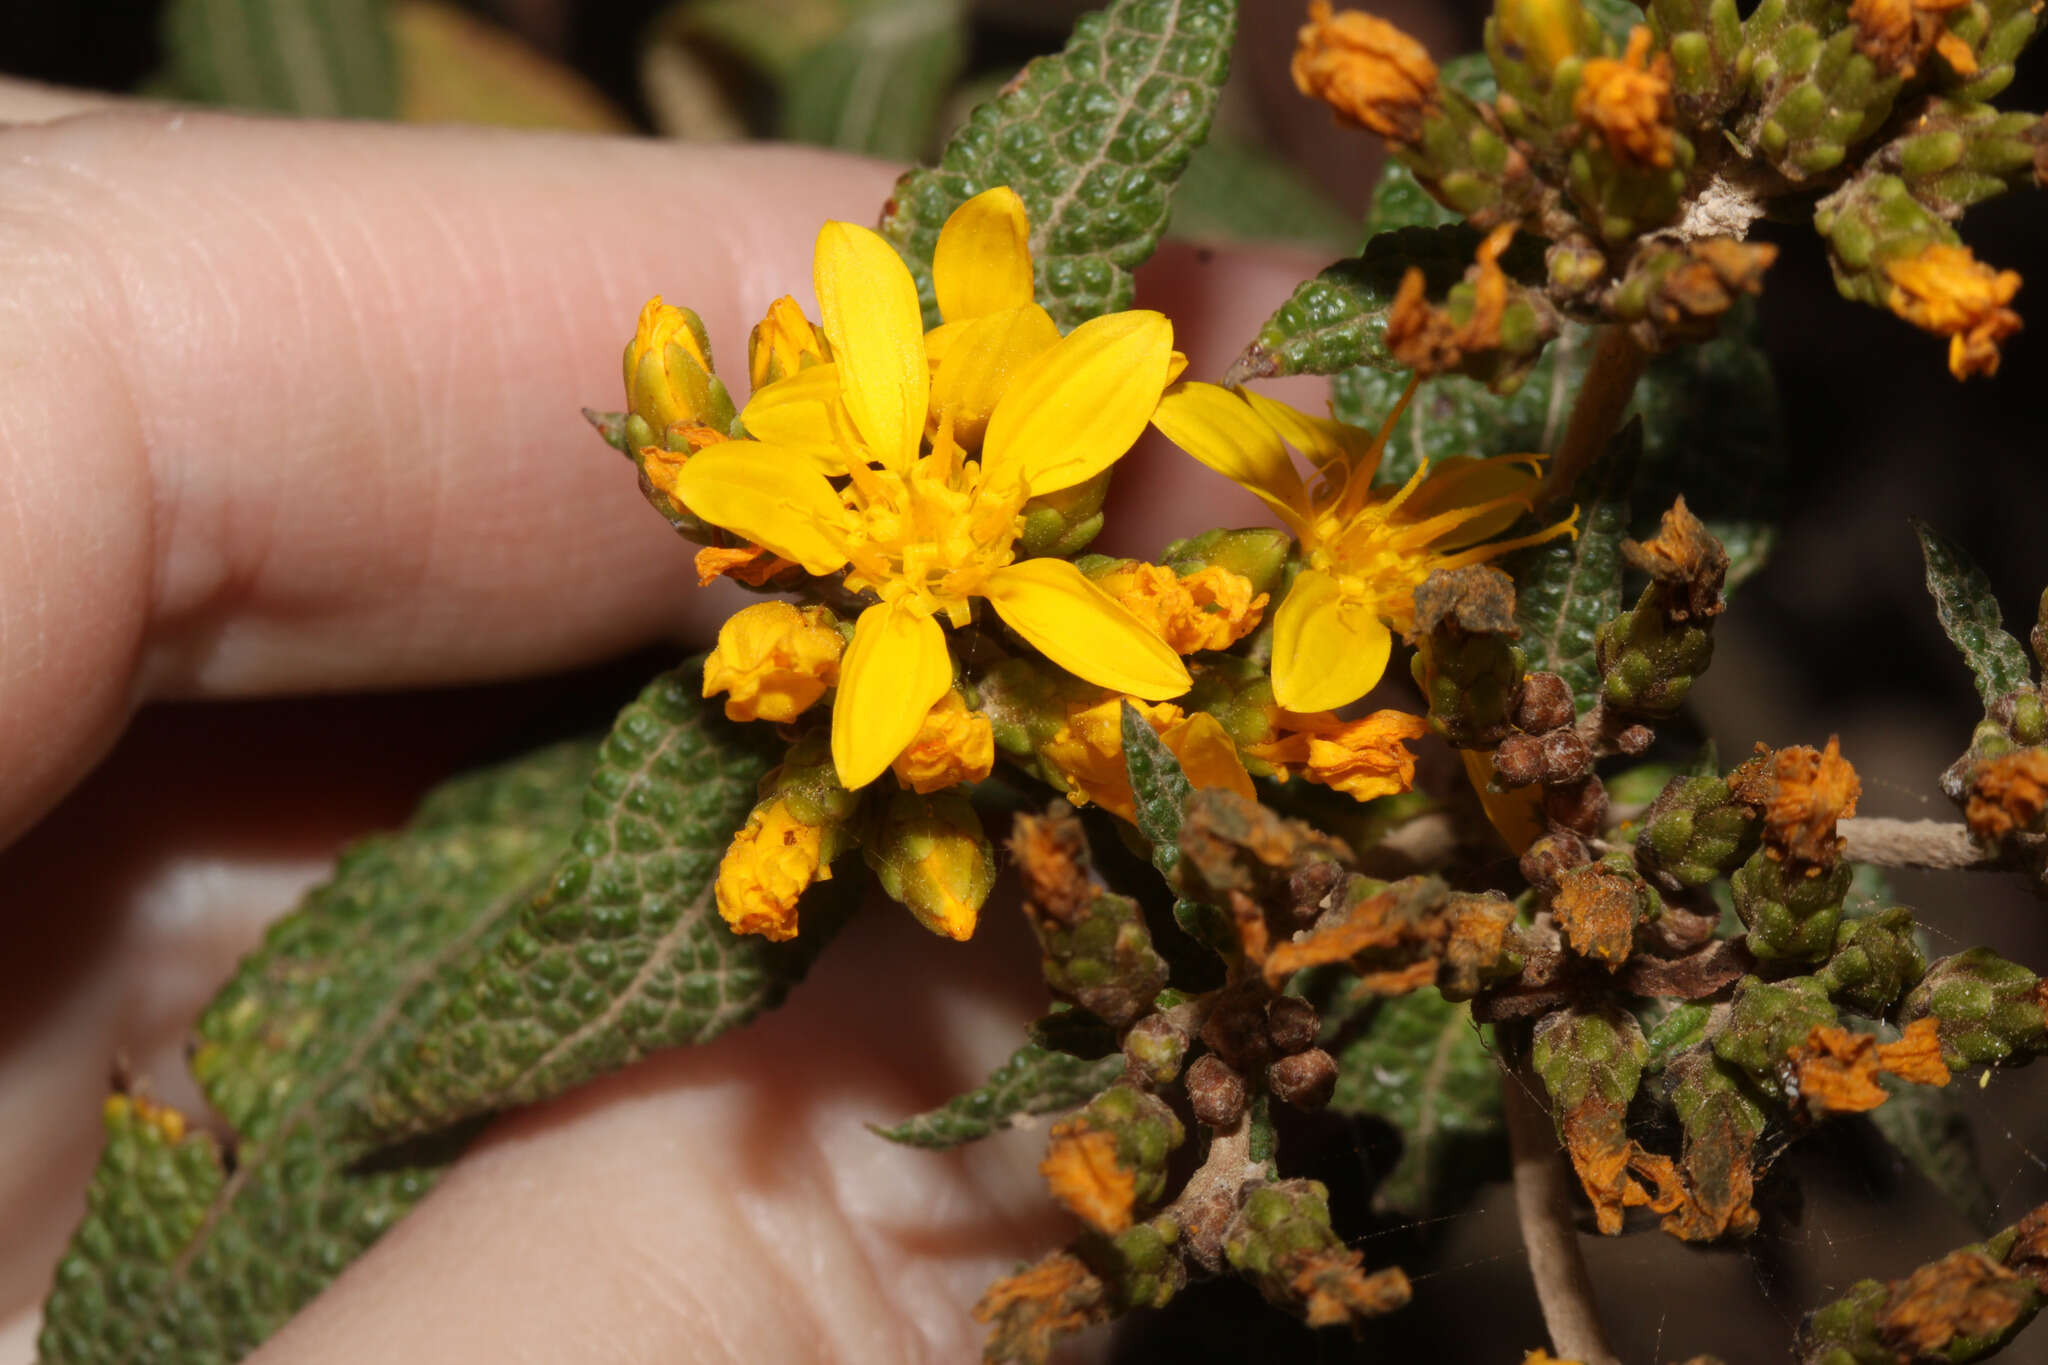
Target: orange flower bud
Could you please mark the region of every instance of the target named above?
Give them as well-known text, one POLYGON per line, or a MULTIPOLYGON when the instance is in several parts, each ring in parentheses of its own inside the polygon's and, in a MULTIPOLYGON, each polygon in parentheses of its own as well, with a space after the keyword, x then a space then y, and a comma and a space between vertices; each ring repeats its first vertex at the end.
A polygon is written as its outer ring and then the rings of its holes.
POLYGON ((1958 380, 1977 374, 1995 375, 2000 363, 1999 342, 2021 329, 2020 316, 2008 306, 2022 284, 2020 275, 2012 270, 1997 271, 1977 261, 1967 248, 1936 243, 1883 266, 1892 287, 1886 303, 1895 314, 1925 330, 1950 337, 1949 369, 1958 380))
POLYGON ((728 693, 724 708, 729 719, 740 721, 764 720, 785 724, 804 712, 837 680, 839 662, 845 645, 830 611, 817 607, 799 608, 783 601, 753 604, 730 617, 720 629, 718 643, 704 666, 703 696, 728 693))
POLYGON ((1328 103, 1341 118, 1400 143, 1418 141, 1424 116, 1436 99, 1437 69, 1423 45, 1387 21, 1355 10, 1333 14, 1327 0, 1311 0, 1308 23, 1300 29, 1290 73, 1299 92, 1328 103))

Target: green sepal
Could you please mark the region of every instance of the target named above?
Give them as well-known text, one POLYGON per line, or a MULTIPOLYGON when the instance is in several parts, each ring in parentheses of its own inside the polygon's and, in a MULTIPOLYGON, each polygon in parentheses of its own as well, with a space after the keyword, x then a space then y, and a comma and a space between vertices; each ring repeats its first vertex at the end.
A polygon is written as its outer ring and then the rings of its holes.
POLYGON ((1916 519, 1913 524, 1926 562, 1926 582, 1943 629, 1971 669, 1980 698, 1987 710, 2002 697, 2033 684, 2032 672, 2023 645, 2001 627, 2002 613, 1986 575, 1962 550, 1916 519))
POLYGON ((1083 1105, 1116 1081, 1125 1068, 1121 1052, 1088 1061, 1032 1042, 1018 1049, 978 1087, 891 1126, 870 1125, 871 1131, 895 1143, 931 1149, 946 1149, 981 1139, 1029 1117, 1058 1112, 1083 1105))
POLYGON ((1179 762, 1129 700, 1121 705, 1123 754, 1134 799, 1137 829, 1152 846, 1152 859, 1162 873, 1170 875, 1180 859, 1179 840, 1185 804, 1193 789, 1179 762))

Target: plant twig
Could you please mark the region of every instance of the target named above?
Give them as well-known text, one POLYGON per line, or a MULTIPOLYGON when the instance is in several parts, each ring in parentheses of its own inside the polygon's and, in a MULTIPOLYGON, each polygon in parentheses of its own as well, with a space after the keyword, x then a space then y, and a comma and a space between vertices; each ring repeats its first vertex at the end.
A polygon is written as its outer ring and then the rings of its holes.
POLYGON ((1851 817, 1838 822, 1838 832, 1846 842, 1845 857, 1850 861, 1886 867, 1940 870, 2027 870, 2027 864, 2015 854, 2039 852, 2048 836, 2020 835, 2010 837, 2007 846, 1987 846, 1977 843, 1963 823, 1937 820, 1904 820, 1880 817, 1851 817))
POLYGON ((1592 356, 1580 386, 1562 443, 1552 456, 1536 502, 1538 508, 1568 494, 1580 475, 1606 450, 1648 361, 1648 353, 1618 324, 1601 327, 1592 356))
POLYGON ((1551 1118, 1533 1092, 1533 1081, 1524 1067, 1503 1074, 1504 1106, 1511 1151, 1516 1210, 1532 1277, 1554 1355, 1590 1365, 1619 1365, 1597 1314, 1590 1280, 1580 1249, 1572 1214, 1569 1167, 1563 1162, 1551 1118))

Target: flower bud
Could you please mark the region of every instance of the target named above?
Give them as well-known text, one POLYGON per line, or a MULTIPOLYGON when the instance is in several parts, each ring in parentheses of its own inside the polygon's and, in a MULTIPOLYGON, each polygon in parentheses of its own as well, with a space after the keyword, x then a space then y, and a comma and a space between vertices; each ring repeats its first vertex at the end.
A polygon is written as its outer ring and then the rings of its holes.
POLYGON ((1951 1068, 2021 1061, 2048 1050, 2048 987, 2038 975, 1983 948, 1974 948, 1934 962, 1901 1005, 1899 1018, 1902 1025, 1930 1016, 1938 1020, 1943 1058, 1951 1068))
POLYGON ((985 716, 970 710, 958 690, 948 690, 931 709, 921 727, 890 767, 900 781, 918 794, 927 794, 965 783, 980 782, 992 772, 994 747, 991 724, 985 716))
POLYGON ((1366 1275, 1360 1252, 1347 1249, 1330 1224, 1327 1189, 1319 1181, 1288 1180, 1250 1188, 1224 1234, 1224 1252, 1230 1267, 1253 1283, 1270 1302, 1299 1314, 1312 1326, 1330 1326, 1392 1311, 1408 1303, 1411 1288, 1401 1270, 1389 1269, 1366 1275))
POLYGON ((1319 1013, 1309 1001, 1295 996, 1278 996, 1267 1003, 1266 1010, 1266 1030, 1268 1039, 1276 1050, 1283 1055, 1297 1053, 1313 1046, 1320 1032, 1321 1022, 1319 1013))
POLYGON ((962 942, 971 936, 995 878, 994 851, 970 802, 955 791, 925 795, 901 791, 889 800, 878 831, 863 843, 863 855, 886 893, 907 907, 928 930, 962 942))
POLYGON ((1121 1082, 1109 1088, 1079 1111, 1052 1126, 1047 1157, 1039 1167, 1054 1196, 1095 1231, 1114 1237, 1133 1227, 1135 1210, 1157 1201, 1164 1194, 1169 1154, 1185 1140, 1185 1128, 1163 1101, 1121 1082))
POLYGON ((713 375, 710 349, 703 324, 691 310, 665 305, 658 294, 643 307, 635 337, 624 350, 623 367, 629 412, 646 424, 652 439, 643 443, 688 450, 688 443, 671 441, 671 429, 689 426, 707 426, 724 434, 734 420, 734 406, 722 383, 713 375))
POLYGON ((784 296, 771 305, 763 319, 750 332, 748 342, 749 380, 755 392, 811 366, 831 361, 830 344, 805 316, 793 297, 784 296))
POLYGON ((1731 877, 1735 907, 1747 930, 1747 946, 1760 960, 1818 959, 1832 950, 1853 873, 1847 862, 1808 875, 1759 848, 1731 877))
POLYGON ((1756 848, 1759 825, 1758 812, 1735 799, 1727 781, 1716 777, 1675 777, 1645 812, 1635 847, 1638 868, 1670 892, 1702 886, 1740 865, 1756 848))
POLYGON ((704 664, 703 696, 725 693, 724 714, 733 721, 765 720, 777 724, 790 723, 816 703, 837 680, 839 662, 846 646, 836 617, 827 609, 775 601, 752 604, 729 617, 720 630, 716 646, 704 664))
POLYGON ((1571 723, 1575 717, 1575 703, 1568 684, 1556 673, 1541 671, 1526 674, 1522 679, 1515 700, 1513 724, 1533 736, 1571 723))
POLYGON ((1925 976, 1926 961, 1914 939, 1915 923, 1911 912, 1903 907, 1894 907, 1866 918, 1844 922, 1837 931, 1835 951, 1817 975, 1834 1001, 1871 1017, 1884 1014, 1907 988, 1925 976))
POLYGON ((1280 1059, 1269 1066, 1267 1073, 1268 1086, 1275 1098, 1296 1108, 1311 1111, 1320 1109, 1328 1103, 1334 1092, 1338 1077, 1338 1066, 1329 1053, 1320 1048, 1311 1048, 1280 1059))
POLYGON ((1234 1127, 1244 1113, 1248 1092, 1244 1078, 1214 1054, 1204 1054, 1189 1067, 1186 1079, 1186 1088, 1192 1110, 1197 1120, 1212 1128, 1227 1129, 1234 1127))
POLYGON ((1272 595, 1281 589, 1283 573, 1295 547, 1292 537, 1281 530, 1264 528, 1210 530, 1169 544, 1160 560, 1184 575, 1211 566, 1224 569, 1247 580, 1255 593, 1272 595))
POLYGON ((1734 992, 1727 1023, 1712 1039, 1712 1051, 1722 1060, 1745 1071, 1772 1098, 1784 1098, 1784 1071, 1793 1049, 1803 1043, 1814 1029, 1836 1026, 1838 1013, 1828 999, 1825 983, 1815 977, 1795 977, 1772 983, 1753 976, 1743 978, 1734 992))
POLYGON ((1170 1085, 1179 1077, 1183 1061, 1191 1040, 1186 1029, 1164 1014, 1152 1014, 1140 1020, 1129 1029, 1123 1040, 1123 1049, 1128 1065, 1146 1082, 1156 1088, 1170 1085))

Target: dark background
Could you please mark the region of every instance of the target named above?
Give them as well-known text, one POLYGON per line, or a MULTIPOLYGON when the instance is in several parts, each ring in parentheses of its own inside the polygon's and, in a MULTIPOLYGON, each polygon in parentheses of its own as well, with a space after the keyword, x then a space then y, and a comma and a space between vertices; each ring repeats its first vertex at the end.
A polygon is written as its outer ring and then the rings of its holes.
MULTIPOLYGON (((1934 779, 1963 747, 1980 712, 1967 671, 1942 637, 1926 594, 1909 516, 1925 519, 1981 562, 2022 635, 2048 576, 2048 490, 2041 477, 2048 370, 2048 219, 2037 196, 2018 193, 1973 209, 1964 233, 1979 258, 2028 278, 2016 306, 2043 320, 2011 341, 1998 377, 1959 385, 1945 370, 1945 342, 1836 295, 1816 239, 1802 224, 1764 224, 1760 233, 1783 248, 1760 308, 1785 412, 1789 507, 1778 553, 1722 618, 1716 662, 1696 693, 1703 722, 1729 755, 1753 743, 1820 743, 1833 732, 1864 778, 1863 814, 1952 817, 1934 779)), ((1763 1235, 1736 1249, 1695 1251, 1652 1232, 1589 1245, 1590 1262, 1617 1345, 1627 1361, 1679 1359, 1707 1350, 1731 1362, 1779 1357, 1797 1316, 1863 1275, 1891 1276, 1971 1238, 1973 1230, 1854 1124, 1797 1148, 1778 1170, 1801 1177, 1805 1207, 1771 1201, 1763 1235)), ((1250 1291, 1232 1284, 1127 1325, 1121 1354, 1134 1361, 1198 1350, 1203 1358, 1510 1360, 1541 1336, 1505 1185, 1488 1185, 1464 1213, 1427 1227, 1374 1227, 1362 1215, 1369 1136, 1332 1119, 1290 1133, 1291 1146, 1332 1157, 1333 1189, 1372 1265, 1404 1264, 1417 1274, 1415 1308, 1377 1326, 1361 1350, 1249 1311, 1250 1291)), ((522 730, 598 714, 651 669, 644 659, 542 683, 386 698, 269 703, 281 732, 299 733, 309 708, 336 739, 324 756, 295 747, 233 779, 245 796, 281 786, 309 759, 331 765, 339 815, 365 825, 402 819, 403 804, 346 793, 378 787, 389 766, 348 742, 354 733, 417 735, 405 761, 422 785, 522 730)), ((141 0, 0 3, 0 73, 111 91, 133 90, 158 67, 157 5, 141 0)), ((1282 154, 1311 169, 1356 213, 1377 166, 1368 139, 1340 130, 1288 88, 1283 68, 1299 6, 1247 0, 1236 111, 1282 154)), ((659 6, 639 0, 576 4, 508 0, 474 7, 579 70, 643 123, 634 72, 635 42, 659 6)), ((1937 954, 1980 943, 2038 968, 2048 962, 2043 906, 2006 876, 1899 874, 1894 888, 1920 914, 1937 954)), ((2003 1220, 2048 1198, 2048 1110, 2032 1072, 2015 1072, 1965 1097, 2003 1220)), ((1003 69, 1059 42, 1070 6, 1013 3, 979 6, 973 67, 1003 69)), ((167 752, 207 753, 213 712, 200 705, 147 712, 115 758, 159 763, 167 752)), ((1476 5, 1381 4, 1441 55, 1477 46, 1476 5)), ((2036 46, 2000 105, 2037 110, 2048 104, 2048 63, 2036 46)), ((2048 1334, 2036 1328, 2005 1359, 2048 1362, 2048 1334)))

